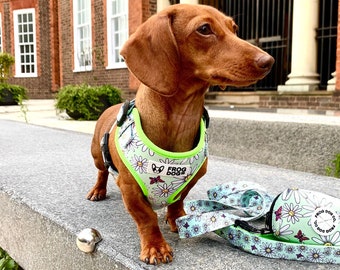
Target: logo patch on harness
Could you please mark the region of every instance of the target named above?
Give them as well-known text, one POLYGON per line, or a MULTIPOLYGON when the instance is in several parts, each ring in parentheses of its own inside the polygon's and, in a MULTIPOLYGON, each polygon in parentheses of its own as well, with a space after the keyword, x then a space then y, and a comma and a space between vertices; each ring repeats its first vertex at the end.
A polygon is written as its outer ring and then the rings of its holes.
POLYGON ((311 224, 314 231, 320 235, 325 236, 331 235, 336 229, 338 224, 339 224, 339 218, 337 214, 334 210, 328 208, 322 207, 320 207, 315 210, 311 218, 311 224))
POLYGON ((187 175, 190 171, 190 166, 187 165, 171 164, 160 163, 152 161, 149 161, 148 164, 147 169, 147 173, 151 173, 156 174, 162 176, 183 176, 187 175))

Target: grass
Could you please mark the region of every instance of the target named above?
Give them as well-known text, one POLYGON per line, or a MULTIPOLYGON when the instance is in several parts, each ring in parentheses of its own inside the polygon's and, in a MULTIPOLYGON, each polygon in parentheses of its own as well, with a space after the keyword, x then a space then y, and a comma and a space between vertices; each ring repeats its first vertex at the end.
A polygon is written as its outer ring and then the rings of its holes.
POLYGON ((18 270, 22 269, 8 254, 8 253, 1 248, 0 249, 0 270, 18 270))
POLYGON ((330 163, 330 165, 326 167, 326 175, 328 176, 337 177, 335 178, 340 178, 340 153, 337 153, 334 158, 330 163))

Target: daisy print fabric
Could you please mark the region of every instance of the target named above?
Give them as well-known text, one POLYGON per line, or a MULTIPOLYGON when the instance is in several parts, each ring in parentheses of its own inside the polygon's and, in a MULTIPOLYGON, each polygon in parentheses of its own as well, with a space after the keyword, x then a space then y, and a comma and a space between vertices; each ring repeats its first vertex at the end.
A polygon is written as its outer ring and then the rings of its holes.
POLYGON ((199 170, 205 161, 208 154, 207 149, 207 139, 205 123, 201 119, 200 132, 200 139, 196 147, 192 151, 176 153, 163 150, 156 146, 147 138, 142 129, 139 114, 135 107, 122 126, 117 129, 115 138, 117 148, 121 158, 126 166, 134 177, 154 209, 162 208, 174 202, 180 198, 179 194, 193 178, 199 170))
POLYGON ((340 200, 330 196, 319 192, 311 191, 300 189, 288 189, 281 193, 274 203, 272 213, 271 226, 275 236, 280 240, 287 241, 294 243, 313 245, 336 246, 340 246, 340 225, 339 221, 340 209, 340 200))
POLYGON ((270 258, 304 261, 316 263, 323 263, 340 264, 340 226, 339 222, 340 208, 340 200, 331 196, 317 192, 298 189, 287 189, 274 199, 271 195, 267 194, 265 190, 256 184, 248 182, 231 182, 208 189, 208 200, 185 201, 186 215, 176 220, 180 238, 190 238, 210 232, 214 232, 218 235, 227 240, 233 245, 249 253, 270 258), (248 222, 262 217, 266 214, 266 228, 258 229, 252 226, 248 222))
POLYGON ((315 263, 340 264, 340 246, 332 246, 306 245, 302 244, 279 241, 271 234, 269 235, 265 235, 253 234, 239 227, 231 226, 214 232, 226 239, 233 245, 243 250, 252 254, 269 258, 304 261, 315 263))

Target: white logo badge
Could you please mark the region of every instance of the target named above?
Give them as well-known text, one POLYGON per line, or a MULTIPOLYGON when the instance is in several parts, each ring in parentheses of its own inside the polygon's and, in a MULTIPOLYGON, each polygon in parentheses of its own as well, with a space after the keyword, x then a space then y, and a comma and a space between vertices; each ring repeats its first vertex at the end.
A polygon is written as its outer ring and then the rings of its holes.
POLYGON ((325 236, 327 236, 331 234, 337 229, 337 225, 339 224, 339 217, 337 213, 333 210, 328 208, 320 207, 315 210, 312 215, 311 220, 311 224, 314 231, 320 235, 325 236))

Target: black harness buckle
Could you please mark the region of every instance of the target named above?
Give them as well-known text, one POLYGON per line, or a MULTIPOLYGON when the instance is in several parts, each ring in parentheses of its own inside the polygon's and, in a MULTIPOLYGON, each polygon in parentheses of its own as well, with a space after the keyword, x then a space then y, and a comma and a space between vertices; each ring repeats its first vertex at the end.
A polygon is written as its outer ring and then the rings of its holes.
POLYGON ((110 167, 115 170, 117 170, 114 165, 113 163, 110 155, 108 143, 110 134, 107 131, 102 138, 100 145, 101 147, 102 155, 104 163, 105 168, 108 169, 110 167))
POLYGON ((126 100, 121 107, 117 115, 117 126, 119 126, 120 127, 125 121, 127 117, 129 110, 131 106, 131 102, 128 100, 126 100))

